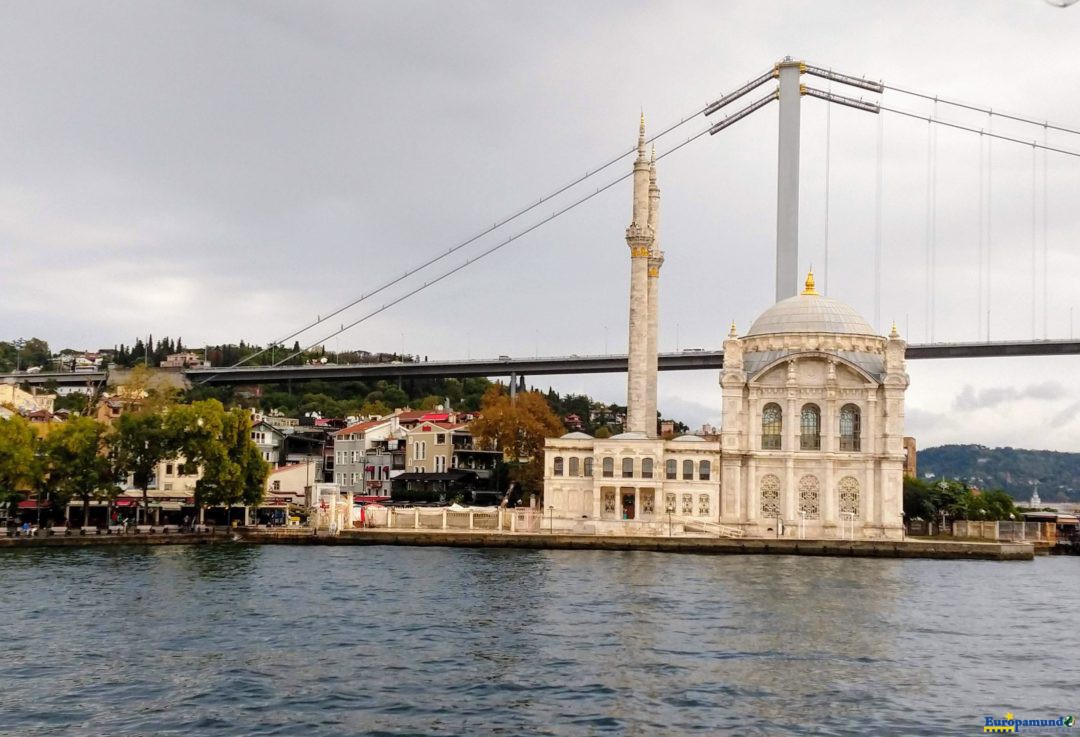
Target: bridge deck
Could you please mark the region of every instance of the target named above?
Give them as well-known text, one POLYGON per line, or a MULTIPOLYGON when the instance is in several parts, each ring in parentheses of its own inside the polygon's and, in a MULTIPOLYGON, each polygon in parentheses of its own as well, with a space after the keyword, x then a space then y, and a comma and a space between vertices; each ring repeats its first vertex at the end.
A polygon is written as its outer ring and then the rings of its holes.
MULTIPOLYGON (((230 368, 189 369, 183 372, 191 381, 219 384, 283 382, 313 380, 350 380, 406 377, 423 378, 455 378, 521 375, 525 376, 600 373, 626 373, 627 355, 614 355, 511 358, 403 363, 268 367, 264 366, 245 366, 230 368)), ((915 344, 908 346, 906 356, 910 360, 1080 355, 1080 340, 1046 340, 1035 341, 915 344)), ((658 365, 661 371, 720 369, 723 364, 723 350, 709 351, 687 351, 659 354, 658 365)), ((11 378, 21 382, 36 384, 54 383, 69 386, 100 382, 106 378, 105 371, 75 373, 55 372, 0 374, 0 380, 11 378)))

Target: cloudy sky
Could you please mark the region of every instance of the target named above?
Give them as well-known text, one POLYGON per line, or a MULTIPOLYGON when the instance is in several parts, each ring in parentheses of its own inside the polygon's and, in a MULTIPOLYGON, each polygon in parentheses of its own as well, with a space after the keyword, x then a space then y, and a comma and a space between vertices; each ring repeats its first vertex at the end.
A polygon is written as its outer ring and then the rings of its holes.
MULTIPOLYGON (((1060 10, 1040 0, 895 2, 472 3, 468 2, 9 2, 0 4, 0 290, 5 338, 41 336, 55 347, 98 347, 147 334, 182 336, 185 342, 270 341, 448 249, 633 146, 640 109, 654 130, 677 121, 788 56, 918 91, 1080 128, 1079 6, 1060 10)), ((977 136, 941 128, 936 139, 936 196, 928 200, 928 125, 889 113, 881 118, 883 290, 876 300, 873 275, 879 118, 856 111, 803 102, 800 261, 814 267, 830 295, 848 301, 885 331, 893 320, 911 342, 976 339, 989 331, 995 339, 1069 336, 1073 306, 1079 306, 1080 159, 1057 155, 1034 160, 1034 227, 1032 147, 998 142, 990 152, 977 136), (936 213, 933 320, 927 307, 927 201, 936 213), (1032 239, 1037 245, 1033 317, 1032 239), (981 231, 990 260, 978 257, 981 231), (830 182, 826 221, 825 170, 830 182)), ((327 343, 329 348, 400 351, 441 358, 626 351, 628 181, 327 343)), ((772 302, 775 220, 776 106, 713 137, 701 138, 661 161, 664 266, 660 348, 718 347, 732 319, 743 329, 772 302)), ((956 441, 1080 451, 1080 358, 911 362, 908 425, 923 446, 956 441)), ((629 159, 305 336, 310 343, 479 253, 628 170, 629 159)), ((716 372, 661 375, 661 409, 694 425, 720 420, 716 372)), ((553 378, 555 388, 622 402, 625 379, 615 376, 553 378)), ((699 116, 656 143, 661 153, 707 126, 699 116)), ((884 104, 925 115, 934 103, 889 91, 884 104)), ((987 116, 938 105, 941 118, 988 129, 987 116)), ((1044 130, 994 119, 993 130, 1027 140, 1043 138, 1044 130)), ((1080 136, 1049 131, 1049 144, 1080 151, 1080 136)))

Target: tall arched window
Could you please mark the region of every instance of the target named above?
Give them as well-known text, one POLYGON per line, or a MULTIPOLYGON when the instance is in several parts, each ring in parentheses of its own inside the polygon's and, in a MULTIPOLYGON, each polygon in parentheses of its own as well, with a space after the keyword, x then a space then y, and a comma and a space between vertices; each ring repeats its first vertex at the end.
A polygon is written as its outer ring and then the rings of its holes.
POLYGON ((574 477, 579 476, 579 467, 580 463, 579 458, 575 457, 570 457, 568 465, 568 475, 574 477))
POLYGON ((593 477, 593 457, 586 457, 583 464, 585 477, 593 477))
POLYGON ((801 414, 801 424, 800 447, 803 450, 820 450, 820 410, 818 406, 814 404, 808 404, 803 406, 801 414))
POLYGON ((694 464, 692 460, 684 460, 682 466, 682 476, 683 480, 692 480, 693 478, 694 464))
POLYGON ((762 449, 774 449, 778 450, 782 448, 782 419, 783 415, 781 407, 775 403, 769 403, 762 409, 762 449))
POLYGON ((622 478, 632 478, 634 474, 634 458, 622 458, 622 478))
POLYGON ((861 415, 859 407, 853 404, 847 404, 842 407, 840 414, 840 451, 861 451, 861 415))
POLYGON ((555 476, 562 476, 564 472, 564 461, 563 457, 554 457, 553 470, 555 476))
POLYGON ((644 478, 653 478, 653 470, 654 462, 652 458, 643 458, 641 466, 641 476, 644 478))
POLYGON ((605 457, 602 461, 602 476, 606 478, 611 478, 614 474, 614 459, 611 457, 605 457))
POLYGON ((705 481, 710 480, 711 472, 711 463, 707 460, 702 460, 699 464, 699 479, 705 481))
POLYGON ((677 479, 677 461, 674 459, 668 459, 665 464, 665 475, 667 480, 673 480, 677 479))

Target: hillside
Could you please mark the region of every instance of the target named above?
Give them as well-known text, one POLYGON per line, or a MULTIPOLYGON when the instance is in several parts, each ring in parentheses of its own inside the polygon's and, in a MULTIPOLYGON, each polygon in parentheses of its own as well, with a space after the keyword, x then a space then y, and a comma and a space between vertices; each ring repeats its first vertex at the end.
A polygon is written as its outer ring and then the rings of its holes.
POLYGON ((966 481, 981 489, 1004 489, 1016 499, 1026 502, 1030 497, 1037 479, 1040 498, 1045 502, 1080 501, 1080 453, 1071 453, 1010 448, 989 448, 978 445, 946 445, 918 451, 918 472, 922 478, 929 472, 938 477, 954 478, 966 481))

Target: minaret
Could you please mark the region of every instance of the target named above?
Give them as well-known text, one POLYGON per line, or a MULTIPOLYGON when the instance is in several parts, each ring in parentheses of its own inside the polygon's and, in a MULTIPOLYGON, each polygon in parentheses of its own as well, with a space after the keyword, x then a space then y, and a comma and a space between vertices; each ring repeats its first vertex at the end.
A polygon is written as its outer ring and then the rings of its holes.
POLYGON ((648 426, 647 419, 648 329, 648 268, 649 252, 653 239, 649 224, 649 197, 650 163, 646 155, 644 114, 642 114, 639 128, 638 151, 633 170, 633 208, 632 221, 626 232, 626 240, 630 249, 631 263, 628 362, 628 390, 626 431, 647 432, 648 426))
POLYGON ((654 147, 650 164, 649 207, 649 227, 652 232, 653 238, 648 261, 648 286, 647 290, 648 318, 647 352, 648 356, 646 414, 646 432, 649 437, 656 437, 658 420, 657 415, 658 345, 658 286, 660 269, 664 261, 664 255, 659 246, 660 191, 657 182, 654 147))

